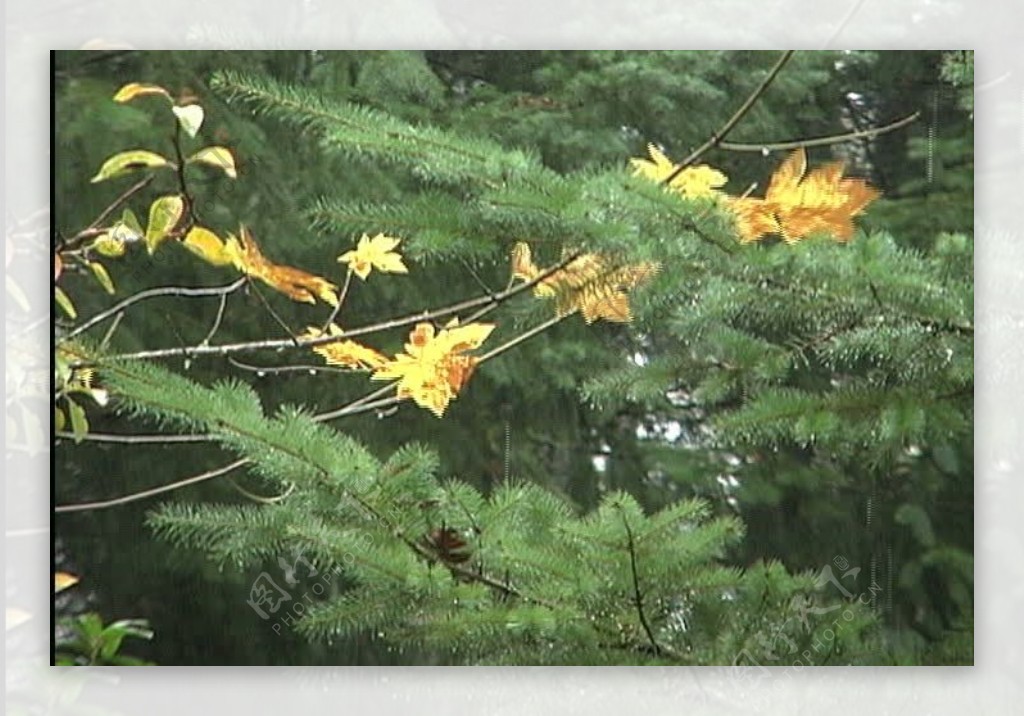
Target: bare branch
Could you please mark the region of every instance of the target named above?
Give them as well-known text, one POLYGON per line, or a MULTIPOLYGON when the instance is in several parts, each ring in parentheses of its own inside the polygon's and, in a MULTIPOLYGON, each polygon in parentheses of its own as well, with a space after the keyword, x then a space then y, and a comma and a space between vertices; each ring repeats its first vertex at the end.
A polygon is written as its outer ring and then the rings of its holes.
POLYGON ((61 439, 68 439, 80 441, 130 444, 163 444, 209 442, 213 440, 212 436, 201 434, 123 434, 101 433, 86 433, 79 435, 66 431, 56 431, 54 437, 61 439))
POLYGON ((60 250, 74 249, 80 243, 103 233, 102 224, 110 215, 137 193, 149 186, 155 178, 155 174, 150 174, 132 186, 115 199, 88 227, 63 241, 60 250))
POLYGON ((149 350, 101 357, 98 361, 74 363, 71 367, 80 367, 113 361, 151 359, 186 356, 193 357, 204 355, 227 355, 238 352, 295 348, 308 348, 351 339, 359 336, 393 329, 437 319, 484 306, 500 304, 530 289, 538 283, 559 271, 578 257, 579 253, 573 253, 528 282, 516 286, 491 296, 481 296, 436 309, 347 330, 343 335, 329 335, 299 339, 295 341, 288 339, 270 339, 229 344, 202 346, 188 346, 149 350))
POLYGON ((870 139, 906 126, 917 120, 920 116, 920 111, 883 126, 870 129, 860 130, 847 133, 800 140, 762 143, 742 143, 720 142, 718 146, 723 150, 743 152, 766 152, 832 145, 860 139, 870 139))
POLYGON ((326 331, 331 324, 335 321, 345 301, 351 283, 353 272, 350 266, 343 285, 339 295, 338 300, 329 317, 322 327, 322 331, 326 331))
POLYGON ((231 472, 251 462, 247 459, 240 459, 215 469, 166 485, 108 500, 55 506, 54 513, 67 513, 107 508, 132 502, 175 490, 191 485, 206 481, 231 472))
POLYGON ((65 335, 59 338, 57 342, 62 342, 70 339, 114 316, 135 303, 152 298, 164 296, 198 297, 205 296, 221 296, 237 291, 247 280, 243 277, 230 284, 225 286, 206 288, 174 287, 163 287, 141 291, 125 299, 108 309, 97 314, 65 335))
POLYGON ((660 655, 666 649, 657 642, 644 610, 642 593, 640 588, 638 572, 634 537, 627 518, 620 506, 623 523, 627 537, 627 544, 630 561, 631 573, 634 591, 634 601, 641 624, 655 653, 660 655))
POLYGON ((731 131, 753 107, 795 52, 787 49, 782 55, 759 86, 751 94, 734 114, 726 122, 723 126, 688 156, 661 182, 667 186, 684 170, 693 164, 709 150, 719 145, 731 131))

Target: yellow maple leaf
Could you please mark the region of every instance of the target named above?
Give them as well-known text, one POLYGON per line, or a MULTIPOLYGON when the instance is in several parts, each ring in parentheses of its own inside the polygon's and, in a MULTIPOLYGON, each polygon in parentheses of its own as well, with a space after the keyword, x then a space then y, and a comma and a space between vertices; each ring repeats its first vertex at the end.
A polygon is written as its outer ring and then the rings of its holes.
MULTIPOLYGON (((698 165, 684 168, 668 185, 670 189, 685 197, 692 198, 715 196, 720 192, 716 191, 728 181, 727 176, 718 170, 706 165, 698 165)), ((633 175, 646 178, 656 182, 662 182, 674 172, 676 166, 655 144, 648 144, 650 159, 640 158, 630 158, 630 164, 633 168, 633 175)))
MULTIPOLYGON (((655 275, 660 269, 660 264, 653 262, 617 265, 607 257, 597 253, 587 253, 576 257, 564 267, 541 280, 533 288, 534 296, 545 298, 555 298, 557 315, 564 315, 579 311, 587 324, 601 319, 614 322, 628 322, 632 320, 632 316, 627 292, 655 275)), ((520 241, 512 250, 512 273, 514 278, 532 280, 543 272, 533 264, 529 246, 520 241)))
POLYGON ((226 255, 230 257, 233 265, 244 274, 258 279, 297 302, 315 303, 317 298, 332 306, 336 306, 338 302, 337 286, 323 278, 296 268, 273 263, 264 256, 259 246, 246 227, 242 225, 239 236, 229 234, 225 246, 226 255))
POLYGON ((865 179, 843 178, 844 162, 833 162, 808 172, 806 153, 801 147, 790 154, 773 175, 763 199, 747 197, 729 199, 726 205, 735 215, 741 242, 746 243, 756 241, 769 234, 778 234, 788 243, 794 243, 814 234, 828 233, 841 242, 849 241, 854 233, 853 219, 881 194, 878 190, 869 186, 865 179))
POLYGON ((213 232, 201 226, 194 226, 189 231, 182 242, 185 247, 210 264, 217 266, 232 265, 235 254, 228 251, 225 243, 213 232))
POLYGON ((71 574, 64 572, 54 572, 54 593, 60 592, 74 585, 79 582, 79 578, 71 574))
POLYGON ((385 273, 408 273, 408 268, 404 265, 401 255, 394 251, 401 240, 397 238, 378 234, 371 239, 367 234, 363 234, 359 241, 356 249, 347 252, 338 257, 339 262, 348 264, 353 272, 363 280, 367 278, 373 268, 385 273))
POLYGON ((464 355, 465 351, 478 348, 494 329, 494 324, 471 323, 461 327, 455 319, 438 333, 431 323, 418 323, 411 332, 404 353, 399 353, 373 374, 373 380, 397 380, 397 396, 411 399, 441 418, 450 401, 455 398, 469 379, 479 360, 475 356, 464 355))
POLYGON ((511 255, 511 261, 512 275, 513 279, 520 279, 526 282, 532 281, 539 274, 539 270, 532 261, 532 253, 529 245, 524 242, 518 242, 514 245, 511 255))
MULTIPOLYGON (((338 365, 359 370, 375 370, 384 366, 389 361, 385 356, 371 348, 351 340, 345 340, 311 347, 313 351, 324 358, 326 363, 330 365, 338 365)), ((317 338, 325 335, 342 336, 343 332, 341 328, 332 322, 328 327, 326 332, 316 327, 309 327, 299 338, 317 338)))

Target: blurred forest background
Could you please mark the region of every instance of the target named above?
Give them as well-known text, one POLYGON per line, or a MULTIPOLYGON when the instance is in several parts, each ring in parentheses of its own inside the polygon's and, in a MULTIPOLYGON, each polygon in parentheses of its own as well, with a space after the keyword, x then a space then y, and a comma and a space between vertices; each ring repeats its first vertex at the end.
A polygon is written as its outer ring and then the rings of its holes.
MULTIPOLYGON (((644 364, 676 349, 669 340, 644 340, 633 327, 576 321, 538 337, 481 369, 442 421, 412 408, 347 422, 343 428, 382 455, 414 440, 438 450, 443 470, 488 491, 510 474, 539 483, 589 511, 608 490, 627 490, 650 512, 692 495, 709 500, 717 513, 738 515, 747 533, 728 561, 741 567, 760 559, 779 559, 790 571, 819 570, 839 557, 861 570, 860 589, 872 582, 882 587, 871 604, 884 634, 876 663, 973 663, 973 443, 970 429, 947 428, 945 439, 910 444, 898 459, 832 460, 815 444, 772 450, 748 440, 724 445, 709 438, 715 407, 689 391, 683 400, 621 392, 616 400, 592 400, 580 387, 626 360, 644 364)), ((293 126, 252 115, 208 87, 215 70, 255 71, 332 99, 378 109, 410 122, 428 124, 535 152, 546 166, 562 174, 622 167, 653 141, 678 161, 709 137, 754 89, 777 55, 763 52, 392 52, 58 52, 55 57, 54 231, 73 234, 89 224, 115 196, 109 185, 88 183, 108 155, 160 142, 151 110, 108 101, 125 82, 152 82, 199 99, 206 110, 205 134, 236 152, 240 180, 211 175, 196 189, 204 219, 225 232, 244 220, 278 261, 328 275, 353 236, 314 225, 310 212, 323 197, 401 205, 420 197, 422 185, 388 168, 331 155, 293 126)), ((973 123, 969 66, 959 52, 798 52, 728 140, 739 144, 823 136, 876 127, 919 111, 919 120, 896 132, 808 151, 814 165, 837 158, 884 192, 858 226, 891 234, 897 246, 928 256, 950 251, 950 236, 967 237, 965 280, 970 280, 973 212, 973 123)), ((258 571, 219 571, 198 555, 157 540, 143 520, 158 502, 246 502, 226 481, 215 480, 154 498, 105 509, 55 515, 56 566, 83 579, 58 600, 58 615, 95 610, 106 619, 145 618, 156 633, 152 641, 131 643, 131 653, 161 664, 368 664, 445 663, 439 654, 393 652, 369 633, 327 645, 272 631, 245 602, 258 571)), ((222 463, 224 453, 214 446, 79 444, 60 439, 54 454, 56 505, 105 499, 172 482, 222 463)), ((501 288, 509 266, 499 257, 467 263, 434 257, 426 238, 414 255, 417 281, 381 281, 355 293, 345 310, 399 314, 478 293, 478 279, 501 288)), ((188 375, 205 383, 229 373, 257 385, 267 402, 335 406, 357 395, 352 383, 324 374, 261 375, 213 360, 194 362, 188 375)), ((124 320, 115 337, 121 351, 174 344, 205 333, 214 319, 218 302, 166 302, 124 320)), ((156 285, 222 285, 228 277, 182 252, 164 251, 153 260, 140 254, 110 265, 120 297, 156 285)), ((785 153, 716 149, 702 159, 725 172, 736 195, 755 181, 762 187, 785 153)), ((281 330, 254 295, 237 295, 219 341, 278 336, 281 330)), ((69 276, 66 283, 84 317, 114 303, 85 277, 69 276)), ((112 433, 135 429, 116 416, 90 411, 91 430, 112 433)), ((306 308, 281 301, 274 306, 291 326, 310 324, 306 308)), ((956 398, 970 420, 970 386, 956 398)))

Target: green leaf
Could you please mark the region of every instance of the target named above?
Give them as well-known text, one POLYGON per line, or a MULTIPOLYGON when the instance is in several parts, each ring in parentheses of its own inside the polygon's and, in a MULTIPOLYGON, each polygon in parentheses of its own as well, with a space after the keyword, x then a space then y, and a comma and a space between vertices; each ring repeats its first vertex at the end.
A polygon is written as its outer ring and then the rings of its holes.
POLYGON ((140 238, 144 235, 144 231, 140 222, 135 213, 130 208, 125 208, 121 219, 121 223, 136 234, 140 238))
POLYGON ((98 281, 107 293, 112 295, 116 292, 112 279, 104 266, 97 261, 88 262, 89 267, 98 281))
POLYGON ((225 243, 213 232, 203 227, 195 226, 188 232, 182 244, 205 261, 216 266, 231 265, 233 256, 227 251, 225 243))
POLYGON ((212 166, 221 169, 230 178, 237 178, 237 171, 234 158, 229 149, 221 146, 209 146, 200 150, 187 159, 185 163, 200 163, 212 166))
MULTIPOLYGON (((124 241, 114 237, 109 233, 104 233, 95 239, 91 246, 95 251, 104 256, 111 258, 116 258, 124 255, 125 251, 125 245, 124 241)), ((121 224, 117 224, 111 231, 116 231, 121 224)))
POLYGON ((204 112, 201 106, 194 104, 184 106, 175 106, 171 108, 183 130, 192 138, 196 136, 204 120, 204 112))
POLYGON ((58 351, 55 355, 55 369, 59 385, 60 388, 70 379, 72 372, 64 353, 58 351))
POLYGON ((73 435, 76 443, 80 443, 89 430, 89 423, 84 409, 74 401, 69 398, 67 398, 69 416, 73 435))
POLYGON ((65 292, 59 287, 55 287, 54 298, 61 308, 69 317, 73 319, 77 317, 77 313, 72 302, 65 292))
POLYGON ((64 411, 58 406, 55 406, 55 429, 58 431, 63 431, 66 426, 66 419, 64 411))
POLYGON ((154 253, 160 244, 164 241, 180 220, 184 212, 184 200, 176 194, 157 198, 152 204, 149 213, 149 221, 145 236, 145 241, 150 254, 154 253))
POLYGON ((131 150, 116 154, 106 160, 97 173, 90 181, 95 183, 116 177, 138 169, 169 166, 170 162, 164 156, 145 150, 131 150))

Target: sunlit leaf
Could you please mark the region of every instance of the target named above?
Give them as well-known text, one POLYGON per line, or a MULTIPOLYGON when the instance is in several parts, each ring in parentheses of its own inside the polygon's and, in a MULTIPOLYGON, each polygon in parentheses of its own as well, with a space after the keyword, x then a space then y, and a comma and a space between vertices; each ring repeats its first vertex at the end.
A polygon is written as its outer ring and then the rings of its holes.
POLYGON ((58 431, 62 431, 66 428, 67 420, 64 411, 59 406, 55 406, 55 429, 58 431))
MULTIPOLYGON (((336 342, 311 347, 314 352, 323 357, 327 364, 341 366, 359 370, 377 370, 386 364, 388 360, 385 356, 373 349, 351 340, 341 340, 336 342)), ((326 332, 316 327, 309 327, 300 338, 317 338, 325 335, 342 336, 343 332, 338 325, 331 323, 326 332)))
POLYGON ((528 282, 536 278, 539 272, 532 259, 532 253, 528 244, 524 242, 517 242, 514 246, 511 255, 511 271, 513 279, 518 279, 528 282))
POLYGON ((116 154, 106 160, 97 173, 90 181, 94 183, 110 179, 139 169, 169 166, 170 162, 164 157, 148 150, 131 150, 116 154))
POLYGON ((121 223, 129 230, 135 232, 140 239, 144 233, 141 223, 133 211, 126 207, 122 214, 121 223))
POLYGON ((216 266, 232 265, 233 261, 233 254, 227 250, 226 244, 213 232, 203 227, 195 226, 188 232, 182 244, 205 261, 216 266))
POLYGON ((778 234, 788 243, 794 243, 815 234, 826 234, 841 242, 850 241, 854 232, 853 218, 862 213, 866 206, 880 196, 880 192, 867 184, 866 180, 843 177, 844 166, 843 162, 831 162, 808 172, 806 152, 802 147, 791 153, 773 175, 763 199, 748 197, 727 200, 726 205, 734 213, 741 241, 745 243, 756 241, 767 235, 778 234))
POLYGON ((157 199, 152 203, 149 213, 149 220, 144 240, 151 255, 167 237, 172 230, 176 227, 184 212, 184 201, 179 195, 168 195, 157 199))
POLYGON ((191 104, 186 106, 173 106, 172 110, 182 128, 190 137, 194 138, 197 134, 204 120, 204 111, 201 106, 195 104, 191 104))
MULTIPOLYGON (((534 286, 533 295, 543 298, 555 298, 557 315, 566 315, 579 311, 588 324, 598 320, 617 322, 630 322, 632 318, 627 292, 650 279, 660 270, 660 263, 644 262, 633 264, 618 264, 604 255, 590 253, 579 256, 557 271, 547 276, 534 286)), ((531 280, 544 272, 533 265, 528 245, 519 243, 512 250, 512 275, 516 279, 531 280)))
POLYGON ((397 380, 397 397, 410 398, 439 417, 443 416, 448 405, 459 393, 471 376, 479 360, 475 356, 464 355, 465 351, 478 348, 494 329, 494 325, 474 323, 461 326, 454 320, 438 333, 431 323, 418 323, 411 333, 404 352, 397 355, 373 374, 372 380, 397 380))
MULTIPOLYGON (((707 165, 697 165, 685 168, 674 177, 669 184, 668 188, 686 197, 692 198, 713 196, 719 193, 718 189, 728 181, 727 175, 707 165)), ((655 144, 648 144, 649 159, 643 158, 630 158, 634 176, 641 176, 656 182, 662 182, 675 171, 676 165, 655 144)))
POLYGON ((170 94, 163 88, 156 85, 133 82, 127 84, 120 88, 113 98, 114 102, 125 103, 141 96, 154 95, 162 95, 170 101, 171 99, 170 94))
POLYGON ((89 423, 84 409, 76 402, 68 398, 67 401, 68 414, 73 435, 76 443, 80 443, 89 430, 89 423))
POLYGON ((230 150, 221 146, 209 146, 200 150, 187 159, 187 163, 201 163, 221 169, 229 178, 237 178, 237 171, 234 158, 230 150))
POLYGON ((103 256, 114 258, 123 256, 126 250, 124 241, 114 237, 111 233, 117 230, 117 226, 123 226, 120 224, 112 228, 110 233, 105 233, 96 238, 91 245, 93 249, 103 256))
POLYGON ((259 246, 247 228, 242 225, 239 236, 229 235, 225 247, 235 267, 244 273, 260 280, 293 300, 308 303, 315 303, 317 299, 335 307, 338 303, 337 286, 323 278, 299 269, 273 263, 264 256, 259 246))
POLYGON ((76 584, 80 581, 79 578, 71 574, 64 572, 54 572, 54 594, 58 593, 76 584))
POLYGON ((77 313, 71 300, 65 292, 59 287, 54 287, 54 297, 58 305, 64 312, 68 316, 73 319, 77 317, 77 313))
POLYGON ((92 261, 87 264, 97 280, 108 294, 114 295, 115 289, 112 279, 104 266, 100 263, 96 261, 92 261))
POLYGON ((380 234, 370 238, 367 234, 363 234, 359 241, 356 249, 347 252, 338 257, 339 262, 348 264, 354 273, 360 278, 365 280, 374 268, 382 272, 407 274, 409 269, 404 265, 401 255, 394 251, 401 239, 380 234))

